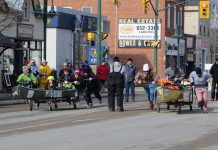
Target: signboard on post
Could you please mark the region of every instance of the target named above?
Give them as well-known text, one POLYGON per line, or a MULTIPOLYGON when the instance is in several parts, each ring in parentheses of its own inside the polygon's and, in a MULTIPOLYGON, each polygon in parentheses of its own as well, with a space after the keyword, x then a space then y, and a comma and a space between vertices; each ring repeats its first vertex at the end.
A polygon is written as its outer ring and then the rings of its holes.
MULTIPOLYGON (((118 24, 119 22, 119 27, 118 46, 120 48, 149 48, 153 47, 152 42, 153 44, 155 32, 155 19, 149 19, 131 18, 125 18, 123 19, 119 19, 118 24)), ((158 39, 160 42, 161 38, 161 21, 159 18, 158 22, 158 26, 157 28, 158 34, 158 39)), ((157 46, 160 48, 160 45, 157 46)))
POLYGON ((98 60, 97 53, 97 47, 88 47, 88 60, 89 64, 93 65, 97 64, 97 58, 98 60))

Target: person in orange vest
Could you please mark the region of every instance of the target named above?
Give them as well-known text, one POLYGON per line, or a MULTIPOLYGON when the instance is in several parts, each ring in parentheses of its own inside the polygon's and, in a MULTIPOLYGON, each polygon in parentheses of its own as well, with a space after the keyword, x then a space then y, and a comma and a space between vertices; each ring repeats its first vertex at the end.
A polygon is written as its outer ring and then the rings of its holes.
POLYGON ((47 65, 47 61, 43 59, 40 66, 39 67, 40 72, 39 79, 39 86, 41 89, 45 89, 45 87, 47 83, 47 79, 50 75, 51 77, 52 69, 47 65))

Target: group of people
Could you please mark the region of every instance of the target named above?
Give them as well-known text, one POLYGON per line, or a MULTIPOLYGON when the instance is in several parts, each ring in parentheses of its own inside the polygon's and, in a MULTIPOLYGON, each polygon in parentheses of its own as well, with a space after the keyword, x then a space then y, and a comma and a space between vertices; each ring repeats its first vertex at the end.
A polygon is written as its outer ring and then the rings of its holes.
MULTIPOLYGON (((123 105, 123 101, 127 102, 131 99, 134 103, 135 99, 135 86, 138 85, 143 87, 150 105, 150 109, 154 109, 154 101, 157 95, 156 90, 156 85, 160 78, 158 74, 153 70, 152 70, 148 64, 144 64, 142 70, 138 71, 131 58, 128 59, 126 65, 122 65, 120 61, 119 57, 114 57, 112 64, 108 65, 104 59, 96 69, 96 75, 94 74, 92 69, 89 65, 87 60, 80 66, 74 66, 70 63, 64 63, 62 68, 59 72, 59 77, 55 78, 52 74, 53 70, 48 66, 46 61, 42 60, 41 64, 37 67, 33 59, 28 61, 23 67, 23 74, 20 75, 17 80, 18 83, 26 82, 30 83, 31 87, 38 87, 42 89, 56 89, 58 86, 57 81, 63 82, 63 88, 70 88, 75 87, 75 97, 78 103, 81 95, 86 101, 88 108, 91 108, 93 104, 91 96, 92 92, 101 104, 102 102, 102 97, 100 91, 105 92, 106 81, 107 82, 108 92, 108 107, 110 111, 115 111, 115 96, 117 96, 117 111, 124 111, 123 105), (131 94, 128 94, 130 90, 131 94)), ((211 67, 210 74, 202 71, 198 66, 190 75, 189 78, 192 86, 195 86, 195 91, 197 98, 199 106, 207 113, 207 101, 208 91, 207 87, 209 80, 212 76, 213 80, 212 85, 212 94, 211 96, 212 100, 218 100, 218 59, 217 57, 215 64, 211 67), (215 88, 217 88, 217 91, 215 95, 215 88)), ((184 78, 184 72, 180 69, 178 69, 175 65, 171 65, 169 68, 165 69, 163 75, 165 79, 173 81, 179 85, 184 78)))

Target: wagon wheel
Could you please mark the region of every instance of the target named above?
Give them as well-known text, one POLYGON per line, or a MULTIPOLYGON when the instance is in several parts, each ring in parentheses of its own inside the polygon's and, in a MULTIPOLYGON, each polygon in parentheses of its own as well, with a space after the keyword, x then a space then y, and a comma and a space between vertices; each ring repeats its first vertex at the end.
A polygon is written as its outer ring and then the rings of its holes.
POLYGON ((77 107, 77 106, 76 102, 73 102, 73 108, 76 109, 77 107))
POLYGON ((181 114, 181 105, 179 105, 178 114, 181 114))
POLYGON ((192 109, 192 105, 189 105, 190 109, 190 111, 194 110, 192 109))
POLYGON ((58 104, 56 102, 54 105, 55 109, 58 109, 58 104))
POLYGON ((170 108, 170 106, 167 102, 167 110, 171 109, 170 108))
POLYGON ((33 109, 33 102, 30 100, 28 100, 29 104, 29 110, 32 111, 33 109))
POLYGON ((159 114, 160 110, 160 103, 157 102, 157 111, 159 114))
POLYGON ((48 111, 52 111, 52 105, 49 105, 48 107, 48 111))

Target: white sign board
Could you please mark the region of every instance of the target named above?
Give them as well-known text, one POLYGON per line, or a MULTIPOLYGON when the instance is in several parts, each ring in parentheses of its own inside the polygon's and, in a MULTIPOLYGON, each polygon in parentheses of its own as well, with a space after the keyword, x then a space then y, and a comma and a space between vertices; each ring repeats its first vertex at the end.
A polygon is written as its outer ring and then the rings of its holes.
POLYGON ((208 72, 211 68, 213 64, 205 64, 205 70, 208 70, 208 72))
MULTIPOLYGON (((123 19, 119 19, 118 24, 119 22, 118 28, 119 32, 118 41, 119 44, 117 45, 120 47, 125 47, 132 48, 132 47, 136 48, 147 47, 151 47, 151 45, 149 45, 145 42, 149 42, 154 41, 155 31, 155 20, 153 19, 148 19, 130 18, 127 18, 123 19), (128 43, 132 43, 133 44, 128 44, 128 43)), ((158 40, 161 40, 161 21, 159 18, 158 23, 157 29, 158 35, 158 40)))

